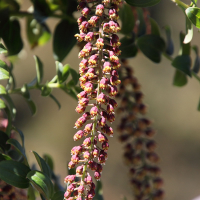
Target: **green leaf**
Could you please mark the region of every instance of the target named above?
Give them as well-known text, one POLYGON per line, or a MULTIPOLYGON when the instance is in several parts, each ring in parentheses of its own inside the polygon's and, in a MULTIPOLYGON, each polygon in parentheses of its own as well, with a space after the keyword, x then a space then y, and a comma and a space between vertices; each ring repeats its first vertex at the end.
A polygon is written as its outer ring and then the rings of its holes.
POLYGON ((55 193, 54 194, 51 200, 63 200, 64 196, 64 191, 59 191, 55 193))
POLYGON ((0 139, 1 137, 0 142, 0 147, 5 153, 5 151, 10 149, 11 145, 5 143, 9 140, 9 139, 8 135, 2 131, 0 131, 0 139))
POLYGON ((38 83, 42 83, 41 82, 43 78, 43 65, 40 59, 38 58, 40 57, 34 56, 36 67, 37 79, 38 83))
POLYGON ((169 26, 166 26, 164 27, 166 35, 166 41, 167 39, 166 44, 166 53, 171 56, 172 55, 174 51, 174 47, 173 42, 171 36, 171 30, 169 26))
POLYGON ((28 188, 29 186, 29 180, 25 178, 30 170, 30 168, 23 164, 15 161, 9 160, 6 161, 4 161, 0 162, 0 179, 1 179, 7 183, 13 186, 20 188, 28 188))
POLYGON ((44 154, 43 157, 45 161, 53 172, 54 169, 54 165, 52 157, 48 154, 44 154))
POLYGON ((71 69, 69 65, 67 63, 64 67, 63 64, 57 61, 56 62, 56 67, 57 79, 59 83, 62 83, 67 80, 68 77, 71 72, 72 77, 76 78, 75 79, 75 82, 79 82, 77 80, 77 74, 75 70, 71 69))
POLYGON ((51 175, 52 173, 50 168, 43 158, 41 158, 34 150, 33 152, 35 157, 40 167, 41 171, 45 174, 50 178, 51 178, 51 175))
POLYGON ((1 98, 0 101, 0 109, 2 109, 6 108, 6 106, 3 100, 1 98))
POLYGON ((74 36, 78 31, 78 27, 76 23, 72 23, 66 20, 63 20, 56 26, 53 41, 53 45, 54 59, 60 61, 62 61, 68 54, 76 43, 76 40, 74 36))
POLYGON ((56 70, 57 78, 59 83, 62 83, 62 76, 63 68, 63 64, 57 61, 55 62, 56 64, 56 70))
POLYGON ((30 171, 27 175, 27 177, 34 186, 40 193, 41 194, 47 199, 51 199, 53 195, 54 189, 53 190, 53 185, 49 177, 45 174, 41 172, 37 171, 30 171))
POLYGON ((28 193, 27 196, 28 200, 35 200, 36 198, 34 189, 31 184, 28 189, 28 193))
POLYGON ((66 65, 64 65, 62 72, 62 80, 63 82, 66 81, 71 71, 70 72, 70 67, 67 63, 66 65))
POLYGON ((181 32, 180 35, 180 46, 181 48, 179 54, 182 55, 190 55, 190 50, 191 48, 190 43, 185 44, 184 42, 185 34, 181 32))
POLYGON ((196 56, 193 68, 192 69, 193 72, 198 73, 200 69, 200 60, 198 47, 196 45, 192 47, 192 48, 196 54, 196 56))
POLYGON ((31 46, 31 48, 33 48, 38 45, 43 45, 47 43, 50 39, 51 38, 51 34, 46 24, 44 23, 38 23, 38 21, 32 17, 28 17, 27 19, 26 28, 27 37, 29 42, 31 46))
POLYGON ((176 70, 175 73, 173 81, 173 85, 180 87, 181 87, 187 84, 187 78, 185 74, 181 71, 180 70, 176 70))
POLYGON ((24 161, 27 166, 29 166, 26 156, 24 148, 23 148, 17 140, 13 139, 9 139, 7 142, 7 144, 10 144, 15 147, 16 151, 24 157, 24 161))
POLYGON ((141 8, 137 8, 138 21, 139 23, 138 27, 138 31, 137 36, 139 37, 145 34, 146 32, 146 24, 144 19, 143 10, 141 8))
POLYGON ((200 9, 196 7, 190 7, 186 9, 185 12, 190 21, 198 28, 200 28, 200 9))
POLYGON ((24 148, 24 135, 22 131, 14 127, 13 130, 14 130, 19 133, 22 143, 22 147, 24 148))
POLYGON ((73 82, 74 80, 74 85, 76 85, 77 84, 79 79, 79 74, 73 69, 71 68, 69 69, 72 77, 73 82))
POLYGON ((11 160, 13 159, 9 156, 5 154, 1 153, 0 154, 0 162, 6 160, 11 160))
POLYGON ((44 0, 33 0, 34 10, 34 17, 37 21, 41 23, 45 21, 51 13, 51 11, 48 5, 48 3, 44 0))
POLYGON ((0 54, 7 53, 7 50, 1 42, 0 45, 0 54))
POLYGON ((135 44, 133 37, 132 38, 124 37, 120 40, 121 44, 120 49, 122 51, 120 56, 118 57, 121 58, 128 58, 135 57, 138 51, 138 50, 135 44))
POLYGON ((186 35, 184 39, 183 43, 187 44, 187 43, 191 42, 191 41, 193 37, 193 26, 191 22, 187 17, 186 15, 186 35))
POLYGON ((6 94, 6 90, 4 86, 2 85, 0 85, 0 94, 6 94))
POLYGON ((24 157, 15 150, 12 149, 8 151, 8 155, 14 160, 21 163, 21 162, 23 158, 24 157))
POLYGON ((139 7, 148 7, 153 6, 159 3, 161 1, 159 0, 138 0, 140 1, 136 0, 125 0, 126 2, 132 6, 139 7))
POLYGON ((180 55, 182 56, 178 56, 172 61, 171 65, 172 63, 172 66, 186 74, 190 76, 191 76, 191 69, 190 71, 191 64, 191 60, 190 56, 186 55, 180 55))
POLYGON ((17 20, 13 20, 11 21, 5 25, 4 30, 3 30, 1 35, 5 45, 6 45, 8 52, 11 57, 11 55, 15 55, 17 54, 22 50, 23 46, 23 40, 22 42, 20 31, 21 33, 19 21, 17 20))
POLYGON ((128 35, 132 32, 135 25, 135 21, 132 9, 128 4, 123 4, 120 10, 119 15, 122 23, 121 30, 120 32, 126 35, 128 35))
POLYGON ((152 35, 156 35, 160 36, 160 32, 159 27, 157 23, 154 19, 150 17, 149 20, 150 18, 151 29, 151 33, 152 35))
POLYGON ((43 86, 41 89, 41 95, 44 96, 49 96, 51 94, 52 90, 52 89, 47 86, 43 86))
POLYGON ((22 94, 26 99, 30 99, 30 93, 28 89, 28 87, 25 83, 21 89, 22 94))
POLYGON ((60 103, 54 95, 50 94, 49 96, 53 101, 54 99, 54 101, 57 105, 59 109, 61 108, 61 104, 60 103))
POLYGON ((30 110, 32 115, 35 115, 37 110, 35 103, 30 99, 26 99, 26 101, 30 110))
POLYGON ((136 43, 138 47, 143 53, 146 56, 151 60, 156 63, 159 63, 161 61, 161 57, 162 53, 163 52, 165 48, 165 44, 162 38, 156 35, 144 35, 137 39, 137 43, 136 43))
POLYGON ((15 119, 16 113, 16 109, 14 103, 11 98, 9 94, 4 94, 2 95, 4 99, 5 99, 9 107, 10 113, 12 117, 12 119, 15 119))
MULTIPOLYGON (((0 80, 7 79, 9 79, 9 72, 8 71, 4 69, 0 66, 1 67, 0 70, 0 80)), ((3 61, 0 61, 1 62, 0 65, 1 65, 3 61)))
POLYGON ((103 196, 102 182, 101 181, 97 181, 96 184, 95 195, 94 200, 103 200, 104 199, 103 196))

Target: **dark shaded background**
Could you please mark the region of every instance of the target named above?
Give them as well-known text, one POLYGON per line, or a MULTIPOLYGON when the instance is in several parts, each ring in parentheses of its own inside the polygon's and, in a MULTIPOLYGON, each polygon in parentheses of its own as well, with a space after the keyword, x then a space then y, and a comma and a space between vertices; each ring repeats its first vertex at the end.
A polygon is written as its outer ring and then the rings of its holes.
MULTIPOLYGON (((155 138, 158 144, 158 151, 161 158, 161 167, 165 185, 166 199, 171 200, 190 200, 199 195, 200 195, 200 125, 199 127, 200 113, 196 110, 200 94, 200 85, 194 78, 190 79, 188 85, 182 88, 172 87, 172 81, 175 69, 171 66, 170 62, 163 57, 161 64, 154 64, 140 53, 137 57, 129 61, 133 67, 138 78, 142 86, 145 97, 145 101, 149 106, 149 118, 154 120, 154 126, 158 133, 155 138)), ((47 153, 51 154, 55 162, 55 169, 56 173, 61 175, 61 182, 67 171, 66 162, 70 160, 70 151, 73 146, 77 145, 72 138, 75 131, 73 127, 76 120, 79 116, 74 110, 77 104, 77 102, 63 92, 55 89, 53 93, 59 100, 62 104, 62 108, 59 112, 56 105, 50 98, 40 97, 40 93, 36 91, 31 92, 33 100, 36 102, 38 110, 36 116, 31 117, 30 113, 26 104, 21 97, 14 95, 15 100, 18 112, 17 117, 16 126, 24 131, 27 154, 31 163, 35 163, 34 156, 28 151, 34 150, 40 154, 47 153)), ((105 199, 118 200, 124 195, 130 200, 132 198, 127 176, 127 168, 123 165, 121 146, 116 137, 110 140, 109 158, 104 169, 102 177, 104 194, 105 199)), ((25 20, 21 19, 22 33, 25 45, 25 48, 21 54, 22 59, 16 61, 14 73, 17 79, 17 85, 21 86, 26 82, 30 82, 36 75, 33 55, 38 55, 44 63, 44 82, 51 79, 55 74, 55 62, 53 58, 52 44, 52 40, 45 46, 30 50, 25 33, 25 20)), ((185 30, 185 19, 182 11, 169 0, 162 0, 160 4, 150 9, 152 17, 157 20, 161 28, 167 25, 171 26, 173 31, 172 36, 175 43, 175 55, 177 55, 179 48, 179 32, 185 30)), ((69 63, 71 67, 78 70, 79 59, 77 58, 78 50, 76 46, 73 50, 63 62, 63 64, 69 63)), ((199 45, 200 37, 198 30, 194 27, 194 38, 192 43, 199 45)), ((58 20, 52 19, 48 19, 47 23, 53 31, 58 20)), ((29 1, 24 0, 22 5, 25 11, 30 5, 29 1)), ((184 2, 189 4, 189 1, 184 2)))

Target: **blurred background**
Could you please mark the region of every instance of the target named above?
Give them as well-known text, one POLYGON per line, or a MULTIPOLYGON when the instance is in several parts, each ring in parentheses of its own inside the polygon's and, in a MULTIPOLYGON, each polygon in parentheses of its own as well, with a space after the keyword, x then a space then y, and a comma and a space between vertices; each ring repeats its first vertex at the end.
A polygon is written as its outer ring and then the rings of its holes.
MULTIPOLYGON (((154 121, 154 127, 158 132, 155 138, 158 144, 157 152, 161 158, 160 166, 164 180, 164 189, 166 193, 166 199, 171 200, 191 200, 200 194, 200 112, 197 111, 197 106, 200 94, 200 84, 193 78, 190 79, 188 84, 182 88, 174 87, 172 83, 175 70, 171 65, 169 61, 163 57, 161 64, 154 64, 139 52, 136 58, 128 60, 130 64, 134 69, 135 75, 139 80, 142 86, 142 90, 145 95, 145 102, 149 107, 148 117, 154 121)), ((55 162, 55 170, 56 174, 60 174, 61 182, 67 173, 67 163, 70 159, 70 151, 73 146, 77 145, 73 140, 73 135, 75 131, 73 128, 75 122, 79 115, 74 111, 77 104, 77 102, 63 92, 55 89, 53 93, 61 103, 62 109, 58 110, 57 106, 49 97, 40 97, 40 92, 32 91, 31 95, 37 106, 37 114, 32 117, 26 104, 20 96, 13 95, 17 109, 17 118, 15 125, 25 133, 25 145, 30 163, 35 163, 34 156, 28 151, 33 150, 42 155, 45 153, 51 154, 55 162)), ((131 190, 129 186, 126 167, 123 163, 122 154, 122 146, 119 142, 117 136, 110 140, 110 148, 108 152, 108 159, 102 175, 104 198, 113 200, 114 199, 118 200, 125 196, 128 200, 132 199, 131 190)), ((17 81, 17 86, 21 87, 25 83, 30 82, 36 75, 33 55, 38 55, 44 64, 44 82, 51 79, 55 74, 55 62, 53 58, 52 39, 47 45, 31 50, 26 38, 25 29, 25 20, 21 19, 22 30, 22 34, 25 47, 21 54, 22 59, 16 61, 14 73, 17 81)), ((158 23, 164 36, 162 28, 166 25, 170 25, 172 29, 172 35, 175 45, 175 51, 174 55, 177 55, 179 48, 179 32, 185 30, 185 19, 183 13, 174 3, 169 0, 164 0, 156 6, 149 9, 152 16, 158 23)), ((77 57, 79 48, 75 47, 63 62, 63 64, 69 63, 72 68, 78 70, 79 59, 77 57)), ((199 44, 200 36, 197 29, 194 27, 194 37, 191 44, 199 44)), ((47 22, 52 32, 59 21, 55 19, 48 19, 47 22)), ((30 5, 30 1, 22 0, 22 10, 26 10, 30 5)), ((189 4, 190 2, 185 0, 184 2, 189 4)))

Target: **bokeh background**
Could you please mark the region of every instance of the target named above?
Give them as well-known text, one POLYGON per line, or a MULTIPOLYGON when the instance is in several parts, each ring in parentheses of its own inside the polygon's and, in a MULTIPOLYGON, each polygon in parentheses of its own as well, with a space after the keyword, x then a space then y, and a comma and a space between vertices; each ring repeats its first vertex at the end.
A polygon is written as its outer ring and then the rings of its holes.
MULTIPOLYGON (((200 94, 200 84, 193 78, 190 79, 188 84, 182 88, 174 87, 172 83, 175 70, 171 65, 169 61, 163 57, 161 64, 154 64, 139 52, 136 58, 129 60, 130 65, 133 66, 136 76, 139 80, 145 95, 145 101, 149 106, 149 112, 148 117, 154 120, 154 127, 158 132, 155 138, 158 144, 158 152, 161 158, 160 166, 162 170, 162 175, 164 179, 164 187, 166 194, 166 199, 171 200, 191 200, 200 194, 200 112, 197 111, 197 106, 200 94)), ((41 155, 45 153, 51 154, 55 162, 55 170, 56 174, 60 174, 61 182, 67 173, 67 163, 70 159, 70 150, 76 144, 72 138, 75 131, 73 128, 75 122, 79 115, 74 111, 77 104, 77 102, 63 92, 55 89, 53 93, 61 103, 62 109, 58 110, 57 106, 49 97, 41 97, 39 91, 32 91, 31 95, 37 106, 37 114, 32 117, 26 104, 20 96, 13 95, 18 112, 15 125, 23 131, 25 135, 25 144, 28 157, 31 163, 35 163, 34 156, 28 151, 33 150, 37 152, 41 155)), ((117 135, 110 142, 110 148, 108 152, 109 158, 106 163, 102 176, 104 196, 105 200, 120 200, 125 195, 128 200, 133 199, 131 195, 131 190, 128 183, 127 168, 123 163, 122 154, 122 145, 118 142, 117 135)), ((17 86, 21 86, 25 83, 30 82, 36 75, 33 55, 38 55, 43 62, 44 66, 44 82, 51 79, 55 74, 55 62, 53 58, 52 40, 44 46, 31 50, 26 38, 25 29, 25 20, 21 19, 22 30, 22 34, 25 47, 21 55, 21 59, 16 61, 14 73, 17 80, 17 86)), ((162 0, 161 3, 154 7, 149 9, 152 17, 157 21, 161 28, 161 31, 164 36, 162 28, 166 25, 170 25, 172 29, 172 35, 175 45, 175 55, 177 55, 179 48, 179 32, 185 30, 185 19, 183 13, 174 3, 169 0, 162 0)), ((72 68, 78 70, 79 59, 77 57, 79 48, 75 47, 63 62, 63 64, 69 63, 72 68)), ((200 36, 197 29, 194 27, 194 38, 191 44, 197 44, 199 47, 200 36)), ((59 21, 55 19, 48 19, 47 22, 52 32, 59 21)), ((22 0, 22 9, 25 10, 30 7, 30 1, 26 0, 22 0)), ((184 3, 191 3, 185 0, 184 3)))

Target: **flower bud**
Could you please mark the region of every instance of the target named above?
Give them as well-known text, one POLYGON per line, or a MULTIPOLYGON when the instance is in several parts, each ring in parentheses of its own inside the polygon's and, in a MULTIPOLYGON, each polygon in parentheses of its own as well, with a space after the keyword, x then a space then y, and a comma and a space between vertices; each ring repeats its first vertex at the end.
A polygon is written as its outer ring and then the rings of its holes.
POLYGON ((100 5, 97 5, 95 14, 99 16, 102 16, 104 11, 104 6, 102 4, 98 4, 100 5))
POLYGON ((87 147, 89 147, 91 144, 91 139, 90 138, 86 138, 83 142, 83 145, 87 147))
POLYGON ((79 130, 74 136, 73 138, 74 140, 75 141, 79 140, 83 137, 84 133, 82 130, 79 130))
POLYGON ((75 181, 75 177, 77 176, 74 175, 69 175, 65 177, 64 182, 67 183, 71 183, 75 181))
POLYGON ((94 177, 97 181, 100 180, 101 176, 101 173, 99 171, 95 171, 94 176, 94 177))
POLYGON ((85 7, 81 12, 81 13, 84 17, 88 17, 86 16, 90 13, 90 9, 87 7, 85 7))
POLYGON ((92 16, 88 22, 92 27, 95 27, 99 19, 99 17, 97 16, 92 16))
POLYGON ((103 38, 98 38, 96 44, 94 45, 96 45, 98 49, 102 49, 104 45, 104 41, 103 38))
POLYGON ((68 168, 71 169, 75 167, 75 163, 71 161, 68 163, 68 168))
MULTIPOLYGON (((77 146, 73 147, 71 151, 71 155, 77 155, 81 154, 83 149, 82 146, 77 146)), ((78 130, 78 132, 79 132, 79 131, 78 130)))
POLYGON ((75 110, 76 112, 80 114, 81 112, 82 114, 85 110, 87 108, 80 105, 78 105, 75 110))
POLYGON ((93 124, 91 123, 89 124, 87 124, 84 129, 84 135, 86 136, 90 133, 91 133, 93 126, 93 124))
POLYGON ((98 112, 98 110, 97 106, 95 106, 91 108, 90 111, 91 116, 96 116, 98 112))
POLYGON ((76 168, 76 175, 82 175, 83 173, 83 165, 79 166, 76 168))
POLYGON ((74 164, 78 164, 79 159, 80 159, 78 155, 72 155, 71 160, 74 164))

